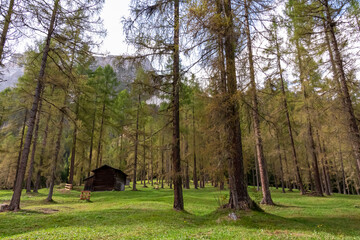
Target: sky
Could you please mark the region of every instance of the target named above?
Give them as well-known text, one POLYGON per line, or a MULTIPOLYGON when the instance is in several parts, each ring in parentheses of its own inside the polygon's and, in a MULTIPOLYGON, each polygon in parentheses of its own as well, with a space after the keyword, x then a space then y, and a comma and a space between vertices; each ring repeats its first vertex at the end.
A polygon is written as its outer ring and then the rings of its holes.
POLYGON ((104 20, 104 28, 107 29, 107 35, 103 41, 103 45, 100 47, 100 52, 104 54, 118 55, 123 54, 129 53, 131 49, 125 42, 125 36, 123 32, 123 28, 121 22, 122 18, 129 16, 129 5, 131 0, 106 0, 100 17, 104 20))

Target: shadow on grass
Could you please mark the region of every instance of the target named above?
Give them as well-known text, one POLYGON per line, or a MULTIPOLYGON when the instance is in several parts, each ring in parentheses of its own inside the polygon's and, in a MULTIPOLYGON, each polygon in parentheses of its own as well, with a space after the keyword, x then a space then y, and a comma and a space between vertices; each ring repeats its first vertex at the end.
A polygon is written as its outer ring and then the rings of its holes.
MULTIPOLYGON (((172 190, 149 191, 144 189, 143 191, 107 192, 93 192, 91 198, 91 202, 79 200, 80 192, 72 191, 68 194, 55 193, 54 198, 58 203, 56 204, 45 202, 47 194, 43 193, 37 194, 34 199, 25 197, 23 201, 25 207, 37 206, 30 210, 23 210, 18 213, 8 213, 2 216, 4 221, 0 219, 0 237, 13 237, 18 234, 26 233, 54 228, 69 227, 74 228, 85 227, 101 229, 105 226, 116 227, 120 232, 122 228, 134 230, 138 226, 152 227, 156 222, 159 227, 155 232, 174 231, 182 230, 184 234, 188 231, 200 231, 204 228, 209 229, 226 229, 226 231, 233 231, 235 237, 242 228, 251 229, 256 231, 265 230, 273 233, 277 231, 284 233, 292 231, 312 233, 319 232, 350 237, 358 237, 360 233, 360 217, 353 215, 349 217, 344 215, 336 216, 327 215, 311 216, 307 213, 303 216, 292 216, 290 209, 309 209, 309 202, 306 206, 278 204, 273 207, 269 207, 266 212, 246 211, 238 212, 239 218, 236 222, 227 217, 232 211, 228 209, 219 209, 203 214, 199 212, 198 208, 216 209, 212 199, 217 190, 198 191, 188 192, 185 196, 185 205, 190 211, 179 212, 172 210, 172 190), (277 208, 289 209, 289 215, 280 216, 268 212, 276 212, 277 208), (88 209, 80 210, 88 203, 92 205, 88 209), (48 210, 53 210, 52 214, 43 213, 48 210), (52 204, 56 209, 51 209, 52 204), (105 209, 94 209, 96 208, 107 208, 105 209), (228 225, 232 228, 227 229, 228 225)), ((301 197, 297 194, 287 194, 287 198, 298 197, 301 197)), ((316 202, 317 206, 321 209, 322 203, 316 202)), ((305 198, 309 196, 300 196, 305 198)))
POLYGON ((0 222, 0 236, 5 237, 10 237, 15 235, 38 230, 56 227, 88 227, 92 228, 105 226, 117 226, 120 232, 122 227, 132 229, 136 226, 150 226, 155 222, 161 223, 160 229, 170 229, 194 230, 202 228, 209 228, 230 226, 241 227, 249 229, 286 232, 290 231, 307 232, 323 232, 336 235, 340 234, 344 236, 353 237, 359 237, 359 227, 360 217, 355 218, 339 217, 328 218, 314 217, 283 217, 264 212, 246 211, 236 212, 240 219, 234 222, 227 217, 232 211, 228 209, 219 209, 203 216, 195 215, 187 211, 179 212, 170 209, 157 210, 146 208, 118 208, 88 211, 67 212, 55 214, 45 214, 41 212, 45 209, 27 210, 23 210, 18 213, 8 213, 9 225, 0 222), (22 225, 27 227, 19 227, 14 224, 16 220, 16 215, 22 215, 27 214, 29 218, 21 218, 22 225), (336 227, 340 223, 346 223, 347 227, 340 226, 336 227), (353 231, 348 231, 350 227, 353 231))

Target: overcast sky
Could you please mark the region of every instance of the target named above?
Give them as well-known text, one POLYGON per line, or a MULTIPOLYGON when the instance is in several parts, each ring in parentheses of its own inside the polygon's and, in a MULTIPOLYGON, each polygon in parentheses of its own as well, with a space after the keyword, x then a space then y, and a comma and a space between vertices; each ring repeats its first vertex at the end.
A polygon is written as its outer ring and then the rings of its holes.
POLYGON ((121 21, 123 17, 129 16, 129 5, 131 0, 105 0, 104 7, 101 16, 104 21, 104 26, 107 31, 107 35, 100 50, 103 53, 107 53, 115 55, 125 54, 132 50, 125 43, 125 37, 124 35, 121 21))

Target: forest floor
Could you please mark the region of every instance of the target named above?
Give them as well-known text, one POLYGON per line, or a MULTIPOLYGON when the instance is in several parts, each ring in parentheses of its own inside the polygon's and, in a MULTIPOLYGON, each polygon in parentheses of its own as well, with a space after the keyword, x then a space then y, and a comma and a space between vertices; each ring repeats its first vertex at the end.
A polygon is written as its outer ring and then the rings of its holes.
MULTIPOLYGON (((22 211, 0 213, 0 238, 9 239, 292 239, 296 238, 305 239, 360 239, 360 197, 335 194, 329 197, 300 196, 298 192, 282 194, 279 190, 272 189, 272 197, 277 206, 261 206, 266 212, 237 212, 238 220, 234 221, 229 218, 230 210, 219 209, 219 205, 228 197, 228 191, 220 191, 210 186, 197 190, 193 189, 184 190, 185 212, 172 211, 173 193, 171 189, 153 189, 150 185, 147 189, 138 185, 139 191, 133 192, 128 187, 122 192, 96 192, 92 193, 90 202, 79 200, 80 188, 69 192, 59 188, 55 192, 54 197, 55 203, 44 202, 48 189, 43 189, 37 194, 29 194, 23 193, 21 205, 22 211)), ((0 204, 10 202, 12 191, 0 190, 0 204)), ((261 199, 261 192, 256 192, 253 187, 249 187, 249 192, 252 198, 258 203, 261 199)))

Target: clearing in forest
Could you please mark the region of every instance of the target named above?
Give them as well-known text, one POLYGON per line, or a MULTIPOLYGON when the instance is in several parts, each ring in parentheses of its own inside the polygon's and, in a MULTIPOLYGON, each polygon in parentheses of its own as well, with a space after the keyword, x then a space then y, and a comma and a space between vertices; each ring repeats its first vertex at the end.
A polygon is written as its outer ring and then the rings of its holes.
MULTIPOLYGON (((44 201, 47 195, 47 189, 42 189, 39 194, 22 194, 22 211, 0 213, 0 239, 7 239, 290 239, 296 238, 305 239, 313 238, 318 239, 360 239, 360 200, 358 196, 334 194, 330 197, 320 197, 302 196, 297 192, 283 194, 278 190, 272 189, 273 198, 277 206, 261 206, 266 212, 237 212, 238 220, 234 221, 230 219, 228 210, 219 209, 219 204, 228 196, 228 191, 220 191, 210 186, 203 189, 184 190, 185 212, 172 211, 173 191, 168 189, 139 188, 140 191, 132 192, 127 186, 126 191, 118 192, 96 192, 92 193, 90 202, 79 200, 80 189, 76 189, 70 192, 56 190, 54 196, 55 203, 48 203, 44 201)), ((0 203, 9 201, 12 195, 12 191, 1 190, 0 195, 0 203)), ((250 187, 249 191, 252 198, 258 202, 261 200, 261 194, 250 187)))

